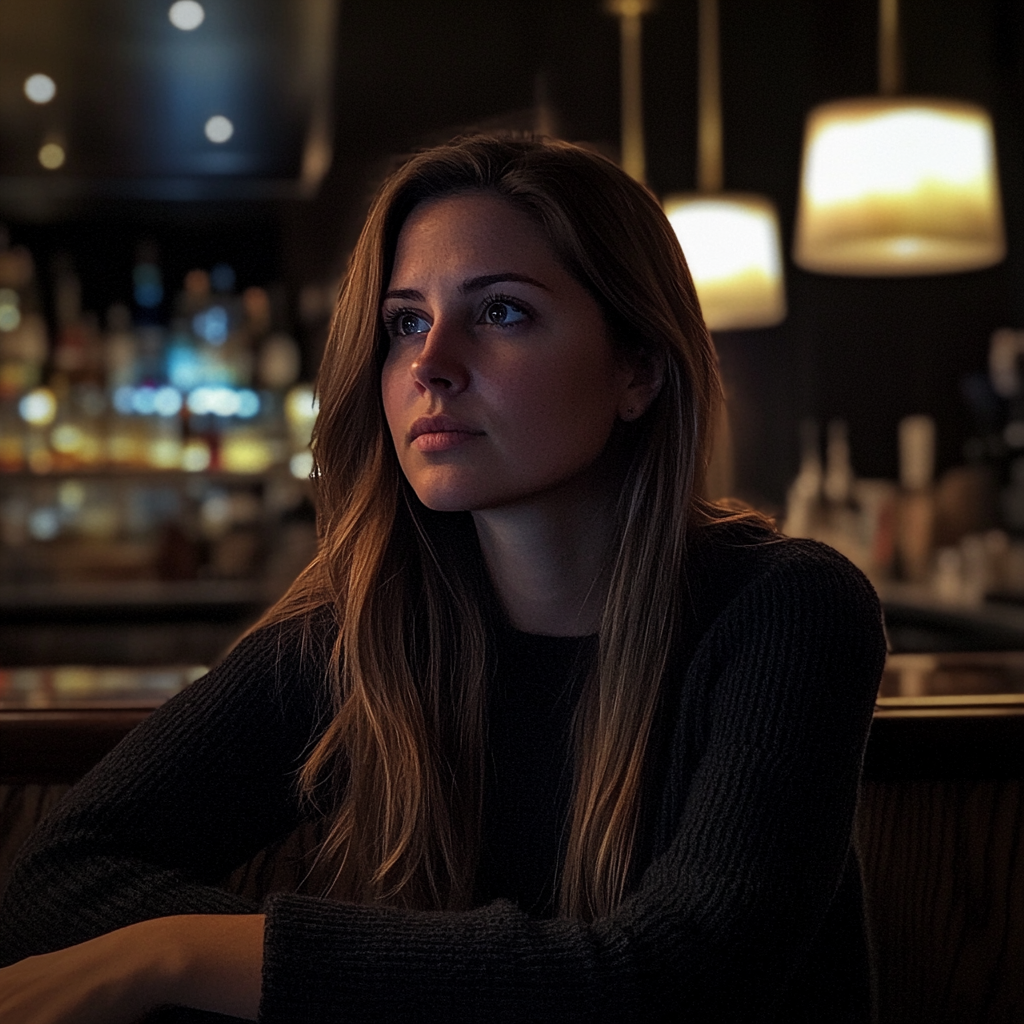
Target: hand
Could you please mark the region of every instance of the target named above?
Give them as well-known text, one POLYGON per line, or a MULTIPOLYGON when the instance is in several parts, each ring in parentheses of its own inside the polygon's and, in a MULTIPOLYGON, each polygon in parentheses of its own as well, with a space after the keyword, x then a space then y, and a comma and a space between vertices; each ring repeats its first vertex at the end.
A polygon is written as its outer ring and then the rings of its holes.
POLYGON ((27 958, 0 971, 0 1020, 5 1024, 132 1024, 158 1005, 177 1004, 255 1020, 259 1002, 264 917, 260 915, 183 915, 140 922, 57 952, 27 958))
POLYGON ((56 952, 30 957, 0 971, 0 1019, 6 1024, 131 1024, 160 1003, 157 997, 160 986, 156 964, 151 963, 151 950, 139 931, 140 926, 133 925, 56 952))

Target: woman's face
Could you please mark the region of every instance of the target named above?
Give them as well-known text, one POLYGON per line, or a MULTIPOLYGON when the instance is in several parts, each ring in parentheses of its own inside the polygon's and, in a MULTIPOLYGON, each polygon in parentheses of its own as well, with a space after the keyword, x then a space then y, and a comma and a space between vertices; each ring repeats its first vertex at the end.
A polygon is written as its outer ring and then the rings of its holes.
POLYGON ((381 309, 391 346, 381 375, 384 410, 401 467, 420 500, 431 509, 481 511, 525 502, 566 485, 595 463, 607 443, 617 418, 632 419, 644 410, 629 366, 614 352, 599 305, 560 264, 542 232, 531 219, 498 196, 474 193, 425 202, 411 213, 400 233, 393 271, 381 309))

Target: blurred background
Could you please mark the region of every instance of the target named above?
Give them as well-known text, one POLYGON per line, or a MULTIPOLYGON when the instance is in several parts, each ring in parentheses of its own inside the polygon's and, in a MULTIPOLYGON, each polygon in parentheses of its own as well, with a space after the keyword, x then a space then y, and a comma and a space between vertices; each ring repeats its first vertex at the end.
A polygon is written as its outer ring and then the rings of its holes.
POLYGON ((873 0, 721 2, 712 47, 696 0, 603 4, 598 0, 202 0, 0 0, 0 640, 3 664, 207 664, 294 576, 316 549, 308 483, 313 381, 340 277, 375 186, 400 155, 469 129, 535 129, 585 143, 618 160, 640 129, 647 185, 661 198, 697 190, 757 193, 777 209, 785 308, 766 326, 714 330, 729 399, 727 440, 719 452, 714 487, 766 509, 792 533, 823 538, 854 558, 884 591, 894 643, 902 650, 1020 645, 1024 632, 1024 406, 1017 394, 1018 329, 1024 326, 1024 15, 1016 0, 903 0, 899 7, 899 91, 976 103, 992 117, 1005 253, 968 272, 806 270, 792 261, 806 118, 820 104, 879 92, 880 8, 873 0), (717 115, 721 133, 717 182, 697 139, 717 115))

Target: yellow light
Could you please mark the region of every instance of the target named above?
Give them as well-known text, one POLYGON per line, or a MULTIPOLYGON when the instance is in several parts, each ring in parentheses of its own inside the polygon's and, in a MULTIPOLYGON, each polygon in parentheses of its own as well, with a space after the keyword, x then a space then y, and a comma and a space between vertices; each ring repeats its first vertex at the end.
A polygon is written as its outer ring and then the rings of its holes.
POLYGON ((222 115, 214 115, 207 120, 204 130, 207 138, 213 143, 220 144, 227 142, 232 136, 234 132, 234 127, 231 121, 226 117, 222 115))
POLYGON ((285 412, 288 422, 294 426, 311 426, 319 411, 319 403, 315 396, 312 388, 308 385, 297 385, 288 391, 285 401, 285 412))
POLYGON ((74 511, 81 509, 86 499, 86 491, 84 486, 79 480, 66 480, 58 487, 58 502, 65 510, 74 511))
POLYGON ((72 455, 78 452, 83 446, 84 436, 80 427, 74 424, 66 423, 55 427, 50 436, 51 445, 55 451, 67 455, 72 455))
POLYGON ((241 431, 236 433, 225 435, 221 450, 221 462, 226 471, 234 473, 261 473, 269 469, 273 462, 273 451, 266 441, 256 435, 241 431))
POLYGON ((956 272, 983 268, 997 263, 1006 255, 992 122, 982 107, 955 101, 869 98, 830 102, 811 111, 807 122, 793 259, 804 268, 825 273, 894 276, 956 272))
POLYGON ((211 452, 208 443, 201 439, 192 439, 185 444, 181 456, 181 468, 189 472, 202 472, 209 467, 211 460, 211 452))
POLYGON ((162 436, 150 441, 147 452, 149 465, 158 469, 176 469, 180 467, 182 459, 182 443, 180 438, 172 436, 162 436))
POLYGON ((63 147, 56 143, 51 142, 43 145, 39 150, 38 157, 40 164, 46 169, 51 170, 55 170, 59 168, 64 164, 66 156, 63 147))
POLYGON ((193 0, 177 0, 168 10, 168 18, 174 26, 183 31, 192 31, 201 25, 205 18, 205 12, 201 4, 193 0))
POLYGON ((779 227, 774 205, 762 196, 735 193, 671 195, 665 201, 666 214, 678 237, 692 275, 704 317, 710 330, 725 330, 772 326, 782 321, 786 314, 779 227))
POLYGON ((26 97, 32 102, 38 104, 45 104, 51 101, 56 93, 56 84, 50 76, 40 73, 29 76, 25 81, 23 88, 26 97))
POLYGON ((24 421, 35 426, 46 426, 53 422, 56 415, 57 407, 56 397, 50 389, 41 387, 32 390, 22 397, 19 403, 19 413, 24 421))

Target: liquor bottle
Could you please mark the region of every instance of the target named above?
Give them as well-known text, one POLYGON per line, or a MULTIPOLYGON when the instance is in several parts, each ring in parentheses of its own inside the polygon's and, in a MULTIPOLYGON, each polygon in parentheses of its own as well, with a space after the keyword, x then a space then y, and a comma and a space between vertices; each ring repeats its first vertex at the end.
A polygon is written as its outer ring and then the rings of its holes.
POLYGON ((829 421, 827 432, 825 469, 822 485, 823 502, 822 511, 823 526, 820 537, 852 560, 857 565, 863 567, 871 555, 865 549, 861 511, 855 496, 855 475, 852 468, 847 423, 840 418, 829 421))
POLYGON ((801 456, 799 470, 787 493, 787 508, 783 531, 788 536, 814 538, 820 526, 823 470, 819 445, 819 428, 817 422, 811 419, 805 419, 800 423, 801 456))
POLYGON ((899 462, 901 487, 897 551, 901 574, 908 582, 923 583, 927 581, 930 573, 935 521, 935 503, 933 483, 935 456, 936 426, 933 417, 925 415, 903 417, 899 424, 899 462))

